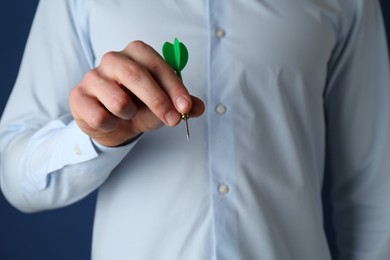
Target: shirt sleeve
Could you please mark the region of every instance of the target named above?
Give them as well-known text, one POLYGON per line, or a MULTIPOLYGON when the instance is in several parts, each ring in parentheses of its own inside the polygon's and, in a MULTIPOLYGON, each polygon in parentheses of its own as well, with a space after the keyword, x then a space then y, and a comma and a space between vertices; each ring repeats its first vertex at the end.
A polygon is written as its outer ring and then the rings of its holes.
POLYGON ((111 172, 131 149, 136 142, 120 148, 97 149, 93 142, 75 124, 68 107, 68 96, 71 89, 81 80, 83 76, 93 65, 93 56, 86 31, 86 16, 79 16, 83 4, 89 1, 40 0, 25 51, 17 80, 1 120, 0 136, 1 170, 1 189, 7 199, 18 209, 25 212, 33 212, 66 206, 84 197, 101 185, 107 178, 111 172))
POLYGON ((383 21, 379 4, 377 0, 368 1, 364 0, 351 0, 346 2, 343 26, 340 30, 340 39, 329 64, 329 74, 327 88, 325 94, 325 104, 327 127, 327 143, 326 174, 330 175, 332 182, 333 217, 336 234, 339 259, 369 260, 390 259, 390 98, 389 58, 383 21))

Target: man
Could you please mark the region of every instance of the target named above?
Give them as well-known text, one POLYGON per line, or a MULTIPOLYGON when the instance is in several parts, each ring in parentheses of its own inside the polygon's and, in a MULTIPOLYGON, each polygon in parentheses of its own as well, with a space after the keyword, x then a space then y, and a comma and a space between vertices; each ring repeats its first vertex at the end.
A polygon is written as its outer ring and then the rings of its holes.
POLYGON ((390 209, 387 202, 390 197, 390 85, 387 46, 378 2, 361 0, 317 0, 224 2, 212 1, 112 1, 42 0, 39 5, 18 79, 2 119, 1 132, 1 183, 4 194, 13 205, 25 213, 67 206, 99 188, 93 239, 93 259, 240 259, 327 260, 331 259, 323 228, 321 197, 322 180, 325 174, 331 175, 335 228, 340 259, 390 259, 390 209), (164 41, 172 41, 175 36, 185 43, 191 59, 183 72, 184 85, 158 53, 164 41), (199 119, 190 119, 191 141, 186 142, 183 127, 175 127, 185 112, 199 119))

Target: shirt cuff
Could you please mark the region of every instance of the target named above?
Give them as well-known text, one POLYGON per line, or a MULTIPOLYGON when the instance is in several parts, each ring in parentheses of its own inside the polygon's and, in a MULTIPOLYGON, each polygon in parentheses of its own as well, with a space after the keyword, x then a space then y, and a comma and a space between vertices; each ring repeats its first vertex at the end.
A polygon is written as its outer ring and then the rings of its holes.
POLYGON ((96 142, 95 140, 91 139, 92 144, 94 145, 95 149, 99 154, 104 153, 112 153, 124 151, 129 152, 135 145, 143 134, 141 134, 136 137, 130 142, 125 145, 121 146, 114 147, 110 147, 104 146, 96 142))

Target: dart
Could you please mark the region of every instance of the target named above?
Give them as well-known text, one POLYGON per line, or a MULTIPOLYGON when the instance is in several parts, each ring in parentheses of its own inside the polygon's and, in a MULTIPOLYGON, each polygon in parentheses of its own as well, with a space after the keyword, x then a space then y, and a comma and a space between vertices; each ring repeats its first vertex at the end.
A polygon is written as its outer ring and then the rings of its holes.
MULTIPOLYGON (((163 56, 166 61, 173 69, 181 80, 183 81, 182 78, 181 72, 184 68, 186 65, 188 61, 188 51, 185 45, 176 38, 175 38, 173 44, 169 42, 165 42, 162 48, 162 52, 163 56)), ((189 140, 190 140, 189 128, 188 124, 189 114, 182 114, 182 118, 185 122, 186 136, 188 141, 189 140)))

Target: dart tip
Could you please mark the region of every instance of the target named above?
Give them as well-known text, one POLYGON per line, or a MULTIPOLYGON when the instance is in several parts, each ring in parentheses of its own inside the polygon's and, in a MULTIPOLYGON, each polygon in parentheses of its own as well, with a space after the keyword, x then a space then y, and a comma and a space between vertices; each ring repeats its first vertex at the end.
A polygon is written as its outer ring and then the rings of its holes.
POLYGON ((190 141, 190 136, 189 131, 188 120, 189 116, 188 114, 184 114, 183 113, 182 118, 185 122, 185 126, 186 134, 187 141, 190 141))

